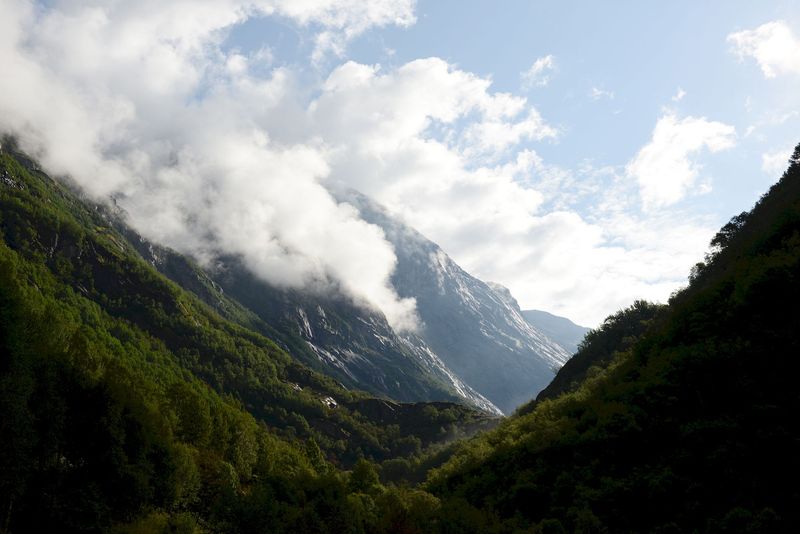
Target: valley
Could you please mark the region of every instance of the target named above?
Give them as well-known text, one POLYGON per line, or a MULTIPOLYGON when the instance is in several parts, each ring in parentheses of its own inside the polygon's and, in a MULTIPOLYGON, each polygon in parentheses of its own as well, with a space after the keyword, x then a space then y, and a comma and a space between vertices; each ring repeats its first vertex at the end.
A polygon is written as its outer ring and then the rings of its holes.
MULTIPOLYGON (((7 524, 82 530, 88 524, 125 531, 156 528, 248 530, 248 520, 282 529, 412 529, 512 530, 563 525, 569 529, 647 530, 666 523, 685 529, 743 521, 756 530, 795 523, 789 482, 797 466, 788 454, 795 438, 790 413, 799 399, 788 381, 793 374, 798 315, 770 304, 795 292, 800 171, 797 161, 751 212, 738 216, 715 237, 713 252, 693 272, 691 285, 662 307, 640 302, 610 317, 581 342, 578 350, 539 396, 502 421, 492 403, 456 378, 455 371, 482 386, 443 344, 428 349, 424 335, 462 327, 506 348, 522 333, 542 344, 551 369, 566 359, 566 351, 520 319, 522 313, 508 292, 471 278, 421 235, 383 219, 402 254, 397 283, 400 294, 416 296, 427 328, 422 334, 398 336, 377 317, 342 300, 277 292, 251 278, 243 290, 243 272, 221 267, 208 272, 175 252, 145 242, 122 224, 121 215, 84 199, 44 173, 7 138, 2 146, 2 206, 3 450, 3 500, 14 505, 6 515, 7 524), (638 502, 643 487, 684 512, 677 516, 638 502), (395 358, 405 398, 397 398, 389 386, 391 364, 375 358, 395 358), (692 458, 718 457, 699 472, 692 458), (744 480, 726 468, 734 463, 751 474, 744 480), (442 321, 447 308, 460 318, 446 326, 442 321), (369 360, 377 376, 353 365, 369 360)), ((386 215, 368 206, 375 220, 386 215)))

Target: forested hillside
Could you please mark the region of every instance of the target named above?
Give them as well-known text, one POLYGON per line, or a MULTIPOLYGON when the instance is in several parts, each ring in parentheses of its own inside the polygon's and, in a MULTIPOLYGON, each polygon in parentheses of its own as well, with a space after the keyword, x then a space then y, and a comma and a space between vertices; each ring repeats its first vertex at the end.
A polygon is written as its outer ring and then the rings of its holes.
POLYGON ((263 336, 221 318, 201 301, 158 274, 110 224, 104 210, 84 202, 64 186, 49 178, 5 139, 0 156, 0 424, 0 527, 4 531, 99 531, 136 523, 135 531, 152 531, 162 527, 232 531, 259 519, 254 525, 271 524, 270 530, 341 530, 351 522, 356 529, 376 513, 370 496, 375 468, 365 460, 380 461, 402 456, 413 463, 424 447, 471 433, 494 422, 484 414, 453 403, 397 404, 349 390, 298 363, 263 336), (344 470, 357 466, 352 477, 344 470))
POLYGON ((441 444, 493 424, 487 415, 450 403, 398 404, 348 390, 302 365, 261 335, 222 318, 199 299, 158 274, 108 222, 106 216, 36 169, 35 164, 6 146, 0 156, 0 340, 2 347, 0 369, 0 517, 3 531, 251 532, 796 532, 800 524, 798 389, 800 270, 800 145, 783 177, 750 211, 736 216, 715 235, 705 260, 694 267, 688 287, 673 295, 667 307, 638 302, 610 317, 586 337, 577 354, 541 396, 489 432, 448 445, 441 444))
MULTIPOLYGON (((642 301, 636 301, 631 306, 608 317, 600 327, 588 333, 574 355, 559 371, 551 383, 537 395, 537 400, 556 397, 563 393, 576 390, 586 379, 596 375, 609 365, 615 355, 631 348, 639 339, 657 315, 665 307, 642 301)), ((533 403, 520 408, 521 412, 529 411, 533 403)))
POLYGON ((659 311, 641 303, 609 319, 602 328, 588 335, 578 356, 596 354, 595 368, 577 390, 538 403, 527 412, 507 420, 497 430, 471 441, 457 456, 431 476, 427 488, 438 497, 463 508, 463 530, 513 530, 531 528, 544 532, 796 532, 800 524, 800 459, 798 455, 800 394, 796 381, 800 367, 800 312, 795 304, 800 297, 800 145, 782 179, 749 212, 736 216, 714 237, 710 254, 694 268, 689 287, 673 296, 667 309, 659 311), (606 345, 611 338, 621 339, 617 349, 606 345))

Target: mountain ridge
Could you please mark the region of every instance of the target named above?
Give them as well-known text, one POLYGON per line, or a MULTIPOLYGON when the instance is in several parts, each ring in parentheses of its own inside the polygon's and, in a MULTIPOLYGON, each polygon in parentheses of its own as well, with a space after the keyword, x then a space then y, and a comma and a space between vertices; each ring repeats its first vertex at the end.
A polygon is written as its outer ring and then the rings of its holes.
POLYGON ((585 336, 591 329, 584 326, 578 325, 568 318, 559 316, 546 311, 538 310, 522 310, 522 316, 530 323, 536 327, 546 335, 558 343, 571 354, 575 354, 581 342, 585 336))
POLYGON ((422 322, 420 336, 456 375, 490 400, 506 413, 512 413, 515 408, 532 398, 549 383, 556 371, 570 357, 566 351, 526 321, 513 297, 509 300, 490 285, 469 274, 457 264, 436 244, 392 215, 380 204, 353 190, 335 193, 338 198, 356 207, 364 220, 381 228, 394 248, 398 259, 391 283, 401 298, 415 298, 418 314, 422 322))
POLYGON ((354 191, 336 193, 340 201, 354 205, 364 219, 382 229, 397 252, 398 264, 391 281, 401 297, 410 297, 422 302, 420 331, 395 333, 381 313, 351 302, 347 297, 275 288, 255 276, 234 257, 218 257, 211 265, 200 267, 170 250, 144 240, 124 224, 124 214, 120 214, 115 225, 159 271, 197 294, 208 304, 227 317, 259 331, 314 368, 336 378, 346 387, 363 388, 373 393, 406 402, 424 400, 459 400, 493 414, 509 413, 543 389, 568 357, 568 353, 525 321, 518 306, 460 268, 440 248, 417 231, 397 221, 383 207, 354 191), (482 392, 493 375, 498 376, 489 387, 494 401, 482 392), (506 361, 492 361, 498 354, 506 356, 506 361), (431 298, 433 287, 439 298, 431 298), (454 336, 454 326, 462 330, 454 336), (464 352, 473 360, 465 361, 464 352))
POLYGON ((800 316, 795 307, 784 305, 800 298, 800 150, 798 144, 783 176, 749 211, 733 217, 711 241, 709 254, 691 270, 689 285, 673 295, 666 307, 639 302, 609 317, 601 327, 588 335, 578 354, 579 369, 563 368, 565 384, 504 421, 498 428, 468 442, 451 460, 431 473, 426 489, 462 512, 450 515, 448 528, 495 531, 688 532, 794 532, 800 524, 800 494, 796 489, 800 466, 795 450, 800 434, 795 421, 800 402, 797 386, 800 316))

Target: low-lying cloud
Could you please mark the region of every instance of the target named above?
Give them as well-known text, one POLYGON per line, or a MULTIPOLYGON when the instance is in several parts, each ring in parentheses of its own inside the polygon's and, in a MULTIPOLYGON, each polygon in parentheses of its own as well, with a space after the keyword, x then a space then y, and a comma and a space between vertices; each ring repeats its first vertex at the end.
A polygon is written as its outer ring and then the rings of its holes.
POLYGON ((239 255, 252 270, 275 285, 323 290, 335 289, 383 311, 396 329, 415 325, 414 301, 399 298, 388 281, 397 258, 379 228, 363 222, 351 206, 337 203, 320 182, 329 172, 325 143, 306 134, 298 141, 273 140, 272 125, 302 121, 303 107, 295 101, 293 74, 277 68, 264 77, 250 76, 248 63, 256 59, 221 51, 226 30, 250 16, 278 13, 305 25, 318 25, 327 46, 343 42, 370 26, 411 21, 413 2, 214 2, 56 3, 46 9, 24 1, 2 0, 0 30, 0 61, 6 74, 0 80, 0 127, 18 135, 24 147, 40 156, 49 170, 72 176, 90 195, 103 200, 113 196, 137 229, 147 237, 206 260, 222 252, 239 255))

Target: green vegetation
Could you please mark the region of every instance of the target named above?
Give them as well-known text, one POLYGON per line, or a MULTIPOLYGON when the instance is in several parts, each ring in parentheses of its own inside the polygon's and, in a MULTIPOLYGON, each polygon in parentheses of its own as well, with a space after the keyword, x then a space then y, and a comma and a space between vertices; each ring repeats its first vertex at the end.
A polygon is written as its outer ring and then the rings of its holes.
MULTIPOLYGON (((596 376, 611 363, 615 356, 628 350, 636 343, 656 317, 666 307, 639 300, 634 302, 631 306, 608 317, 600 327, 589 332, 580 344, 577 352, 560 370, 552 382, 537 396, 537 400, 554 398, 564 393, 574 391, 588 378, 596 376)), ((532 402, 517 411, 521 414, 530 412, 537 403, 532 402)))
MULTIPOLYGON (((797 387, 800 321, 797 305, 800 294, 800 145, 786 174, 749 213, 737 216, 715 237, 705 263, 695 268, 689 287, 673 296, 667 309, 659 310, 639 303, 611 318, 583 344, 580 354, 597 358, 583 362, 586 379, 578 389, 540 402, 503 423, 497 430, 473 440, 430 478, 427 488, 445 503, 454 503, 481 519, 486 530, 510 531, 529 528, 543 532, 796 532, 800 522, 800 459, 798 455, 800 391, 797 387), (606 343, 616 337, 617 349, 606 343), (640 339, 628 343, 629 333, 640 339)), ((571 376, 562 382, 570 390, 571 376)))
POLYGON ((387 490, 365 473, 376 473, 374 463, 403 456, 412 460, 434 444, 493 424, 492 418, 456 404, 391 405, 391 418, 373 408, 388 402, 348 390, 297 362, 266 338, 220 317, 206 305, 156 272, 110 224, 106 215, 42 173, 24 156, 10 152, 6 141, 0 160, 0 414, 0 531, 103 531, 113 527, 132 532, 160 530, 249 531, 269 526, 269 531, 356 531, 372 528, 417 494, 410 490, 387 490))
POLYGON ((674 295, 667 307, 639 302, 611 317, 582 343, 574 364, 565 367, 548 392, 491 431, 445 446, 442 442, 487 425, 486 417, 448 402, 404 405, 352 392, 301 365, 259 334, 223 319, 202 302, 156 273, 104 219, 61 186, 23 165, 21 157, 0 153, 0 344, 0 531, 246 532, 796 532, 800 526, 799 375, 800 340, 800 145, 785 176, 748 213, 738 215, 716 235, 705 261, 693 269, 690 286, 674 295), (337 399, 337 409, 322 403, 327 396, 337 399))

